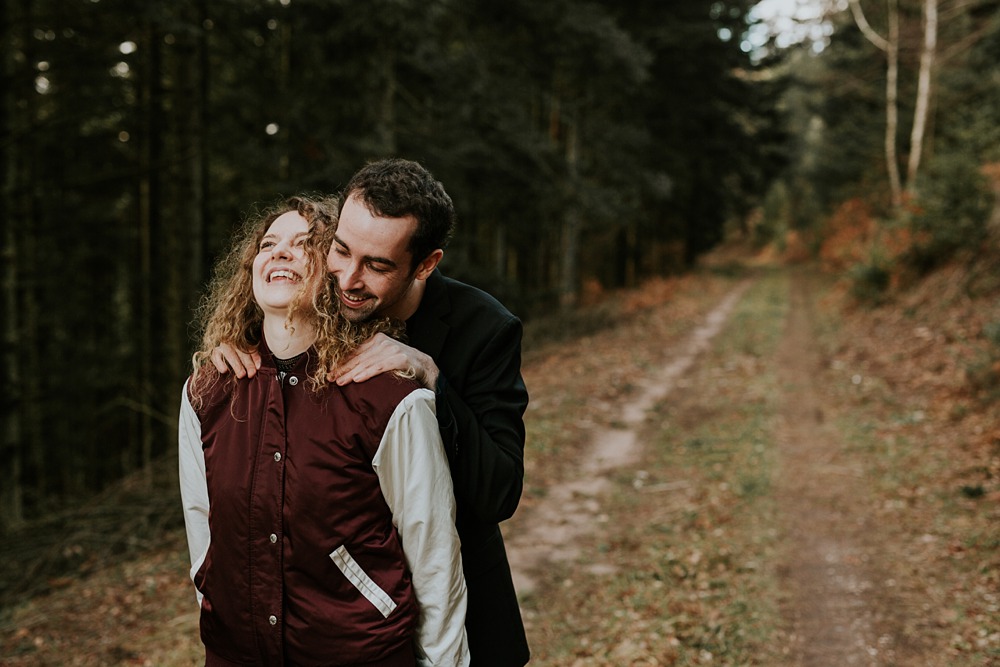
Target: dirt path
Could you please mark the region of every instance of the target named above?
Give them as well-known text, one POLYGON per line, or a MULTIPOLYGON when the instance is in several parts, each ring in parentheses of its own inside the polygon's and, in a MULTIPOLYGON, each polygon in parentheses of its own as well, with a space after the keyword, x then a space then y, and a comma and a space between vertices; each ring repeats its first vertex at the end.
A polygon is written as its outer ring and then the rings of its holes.
MULTIPOLYGON (((886 582, 892 582, 879 561, 877 530, 871 518, 872 499, 864 460, 850 453, 832 419, 824 414, 831 400, 823 384, 827 380, 813 325, 813 296, 807 275, 794 273, 784 283, 789 285, 787 317, 775 357, 763 361, 779 379, 778 416, 771 438, 775 454, 774 495, 779 539, 774 560, 778 587, 783 663, 790 666, 827 667, 910 664, 897 661, 898 622, 894 617, 895 600, 886 582)), ((647 414, 653 407, 664 402, 724 325, 751 283, 742 282, 724 296, 687 338, 667 352, 668 362, 637 383, 628 400, 618 407, 620 416, 614 428, 597 429, 566 479, 550 487, 542 500, 534 505, 508 538, 508 549, 518 590, 523 596, 535 593, 539 573, 560 562, 597 577, 613 577, 622 566, 612 558, 593 558, 581 553, 581 545, 614 540, 614 527, 603 514, 607 495, 614 487, 614 473, 628 469, 640 459, 644 443, 636 436, 649 437, 647 414)), ((683 478, 659 484, 663 491, 695 492, 683 478)), ((688 391, 710 391, 694 384, 688 391)))
MULTIPOLYGON (((583 457, 577 461, 575 473, 566 480, 551 487, 544 500, 536 505, 525 519, 518 532, 507 539, 507 548, 516 587, 521 595, 531 594, 536 587, 533 572, 550 562, 572 560, 579 556, 579 537, 591 531, 601 510, 600 496, 610 488, 609 473, 635 461, 638 454, 637 431, 644 423, 647 411, 674 390, 677 381, 689 368, 725 323, 732 309, 749 286, 750 282, 743 282, 725 296, 686 340, 668 355, 669 363, 647 378, 638 380, 635 395, 621 410, 621 415, 615 426, 594 433, 583 457)), ((588 566, 589 572, 598 573, 608 570, 607 564, 595 563, 588 566)))
POLYGON ((893 664, 892 634, 879 635, 878 626, 881 617, 879 599, 883 588, 877 565, 871 556, 870 529, 865 519, 867 498, 863 467, 854 463, 844 454, 840 433, 825 419, 823 389, 817 382, 823 366, 815 348, 808 280, 799 274, 791 280, 789 316, 777 360, 783 391, 781 421, 776 436, 781 465, 775 478, 785 550, 780 570, 786 593, 783 608, 793 664, 820 667, 893 664))

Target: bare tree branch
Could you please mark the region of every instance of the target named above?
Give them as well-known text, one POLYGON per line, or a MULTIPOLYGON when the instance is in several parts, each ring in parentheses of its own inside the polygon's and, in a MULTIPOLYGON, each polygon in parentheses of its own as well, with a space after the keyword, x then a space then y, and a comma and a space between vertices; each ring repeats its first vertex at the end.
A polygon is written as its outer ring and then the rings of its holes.
POLYGON ((890 49, 890 43, 875 31, 868 22, 860 6, 859 0, 850 0, 849 5, 855 21, 859 28, 868 40, 880 50, 888 52, 890 49))

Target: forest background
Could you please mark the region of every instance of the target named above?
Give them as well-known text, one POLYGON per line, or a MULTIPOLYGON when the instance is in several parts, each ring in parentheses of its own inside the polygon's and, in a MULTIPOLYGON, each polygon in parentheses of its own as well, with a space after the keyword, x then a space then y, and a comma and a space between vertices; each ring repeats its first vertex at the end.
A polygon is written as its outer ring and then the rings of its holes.
MULTIPOLYGON (((723 239, 735 236, 793 257, 818 257, 847 278, 858 300, 877 301, 943 263, 996 252, 1000 223, 995 202, 1000 176, 1000 0, 875 0, 805 3, 819 10, 790 37, 773 29, 752 1, 626 1, 290 0, 263 2, 188 0, 2 0, 3 104, 0 112, 3 332, 0 458, 0 534, 12 535, 74 507, 118 481, 174 456, 178 399, 196 335, 190 323, 214 262, 241 221, 256 207, 299 192, 335 192, 364 161, 389 154, 417 159, 445 183, 459 211, 460 229, 442 264, 448 274, 488 289, 527 321, 585 304, 602 292, 685 271, 723 239)), ((1000 321, 985 330, 1000 357, 1000 321)))

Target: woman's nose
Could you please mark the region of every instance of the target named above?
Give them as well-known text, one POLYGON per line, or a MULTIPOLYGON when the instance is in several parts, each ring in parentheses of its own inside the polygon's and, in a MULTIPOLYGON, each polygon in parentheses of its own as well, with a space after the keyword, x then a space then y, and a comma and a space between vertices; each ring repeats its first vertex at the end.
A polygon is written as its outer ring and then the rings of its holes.
POLYGON ((272 257, 288 258, 292 257, 291 249, 292 247, 290 242, 285 240, 277 242, 272 251, 272 257))

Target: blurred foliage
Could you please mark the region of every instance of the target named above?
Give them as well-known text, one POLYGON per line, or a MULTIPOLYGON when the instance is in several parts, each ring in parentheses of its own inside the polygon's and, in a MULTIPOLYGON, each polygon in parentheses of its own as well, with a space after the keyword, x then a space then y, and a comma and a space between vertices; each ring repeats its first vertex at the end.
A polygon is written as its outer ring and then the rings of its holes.
POLYGON ((876 261, 855 264, 849 270, 848 275, 851 281, 851 293, 858 301, 869 304, 877 304, 883 300, 890 284, 890 272, 883 264, 876 261))
POLYGON ((982 398, 988 402, 1000 401, 1000 320, 995 320, 987 323, 983 328, 983 336, 987 343, 986 350, 966 366, 966 374, 970 387, 982 398))
POLYGON ((986 224, 991 210, 993 197, 978 160, 971 153, 958 151, 935 155, 923 177, 924 184, 920 192, 920 202, 924 203, 922 208, 913 215, 912 227, 925 240, 914 248, 907 258, 921 270, 926 270, 952 257, 959 251, 977 251, 987 236, 986 224))

